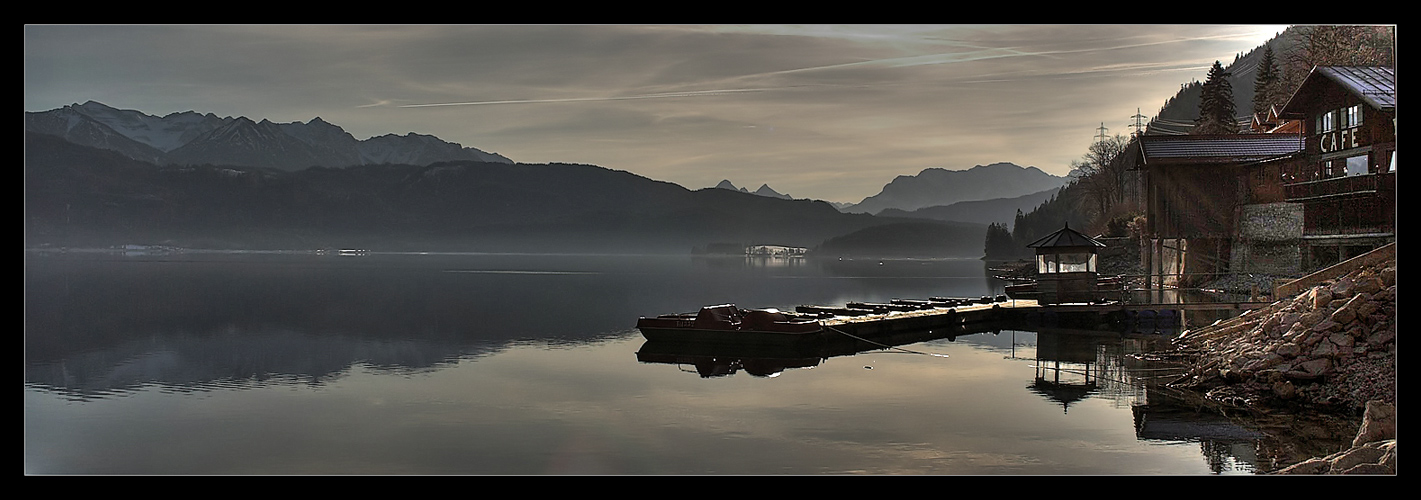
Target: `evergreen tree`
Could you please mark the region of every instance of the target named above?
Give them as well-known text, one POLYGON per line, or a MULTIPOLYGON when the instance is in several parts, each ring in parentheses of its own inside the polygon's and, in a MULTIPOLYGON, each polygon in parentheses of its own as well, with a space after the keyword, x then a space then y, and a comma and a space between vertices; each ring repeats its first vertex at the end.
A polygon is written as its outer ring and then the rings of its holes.
POLYGON ((1265 44, 1263 53, 1255 74, 1254 89, 1253 111, 1255 115, 1267 112, 1272 105, 1281 105, 1288 96, 1282 95, 1282 76, 1278 64, 1271 46, 1265 44))
POLYGON ((987 259, 1008 259, 1017 257, 1023 253, 1022 249, 1018 249, 1014 242, 1011 234, 1006 228, 1005 224, 992 223, 987 227, 985 247, 984 252, 987 259))
POLYGON ((1235 109, 1233 101, 1231 84, 1228 79, 1229 74, 1225 72, 1220 62, 1216 61, 1210 70, 1203 86, 1200 104, 1200 116, 1195 122, 1195 134, 1213 134, 1238 133, 1238 124, 1234 117, 1235 109))

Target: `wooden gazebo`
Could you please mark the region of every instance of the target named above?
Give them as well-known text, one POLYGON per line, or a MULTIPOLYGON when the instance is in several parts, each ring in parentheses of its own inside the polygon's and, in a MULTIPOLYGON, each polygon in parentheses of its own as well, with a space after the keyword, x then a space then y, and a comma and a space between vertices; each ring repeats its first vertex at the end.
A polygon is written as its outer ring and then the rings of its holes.
POLYGON ((1035 248, 1037 267, 1036 300, 1042 304, 1048 304, 1097 301, 1101 298, 1098 287, 1097 258, 1098 250, 1106 245, 1069 227, 1068 223, 1062 229, 1028 244, 1028 248, 1035 248))

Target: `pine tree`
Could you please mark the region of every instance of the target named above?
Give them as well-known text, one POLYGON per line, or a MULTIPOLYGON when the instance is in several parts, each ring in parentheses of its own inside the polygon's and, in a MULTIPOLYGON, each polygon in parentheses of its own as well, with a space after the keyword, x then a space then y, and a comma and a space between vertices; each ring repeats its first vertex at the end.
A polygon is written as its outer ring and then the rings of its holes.
POLYGON ((1206 80, 1203 85, 1200 106, 1200 115, 1196 120, 1194 134, 1211 134, 1238 133, 1238 124, 1234 117, 1235 107, 1233 100, 1231 85, 1228 79, 1229 74, 1225 72, 1220 62, 1216 61, 1210 70, 1206 80))
POLYGON ((1017 257, 1022 252, 1016 247, 1011 234, 1006 228, 1004 224, 991 223, 987 229, 985 247, 985 256, 990 259, 1005 259, 1017 257))
POLYGON ((1271 106, 1283 104, 1282 100, 1287 98, 1281 94, 1282 78, 1278 64, 1271 46, 1265 45, 1264 50, 1255 75, 1253 111, 1255 115, 1267 112, 1271 106))

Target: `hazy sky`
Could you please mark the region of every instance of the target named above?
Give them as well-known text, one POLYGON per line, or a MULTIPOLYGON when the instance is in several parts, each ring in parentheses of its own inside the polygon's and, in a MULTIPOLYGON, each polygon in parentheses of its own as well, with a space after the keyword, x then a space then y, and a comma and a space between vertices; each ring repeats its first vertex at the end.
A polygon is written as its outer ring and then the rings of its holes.
POLYGON ((763 183, 795 196, 856 203, 896 177, 935 167, 955 169, 1006 161, 1064 176, 1104 125, 1109 134, 1129 134, 1137 112, 1150 117, 1186 82, 1203 79, 1214 60, 1226 64, 1282 31, 1285 26, 1127 25, 549 25, 379 25, 24 26, 25 111, 43 111, 90 100, 159 116, 187 110, 284 122, 323 118, 361 139, 389 133, 424 133, 527 163, 561 162, 593 164, 700 189, 726 179, 753 190, 763 183))

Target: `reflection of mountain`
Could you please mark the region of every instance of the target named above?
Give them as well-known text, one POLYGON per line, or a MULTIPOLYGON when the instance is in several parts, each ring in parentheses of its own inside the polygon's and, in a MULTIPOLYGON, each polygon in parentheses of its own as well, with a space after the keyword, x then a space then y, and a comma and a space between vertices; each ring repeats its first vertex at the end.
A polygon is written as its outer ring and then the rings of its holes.
POLYGON ((229 331, 197 334, 157 334, 147 338, 126 340, 103 348, 70 355, 61 362, 31 362, 26 368, 25 383, 73 394, 76 398, 87 399, 154 386, 180 392, 243 388, 287 384, 317 384, 344 374, 358 363, 378 371, 408 372, 435 368, 475 354, 477 349, 496 350, 496 345, 477 346, 423 339, 373 339, 342 335, 318 335, 292 330, 250 331, 233 328, 229 331))
POLYGON ((417 260, 401 265, 368 257, 355 258, 300 256, 214 260, 181 256, 85 260, 27 255, 25 285, 25 351, 27 383, 90 394, 151 384, 199 391, 204 387, 282 382, 309 383, 344 373, 357 364, 381 371, 423 370, 500 350, 511 343, 534 337, 578 342, 592 341, 627 330, 630 313, 607 305, 618 301, 620 294, 599 284, 586 285, 603 293, 590 293, 579 275, 566 276, 557 288, 528 288, 526 275, 448 273, 449 267, 417 260), (543 314, 532 314, 542 304, 543 314))

